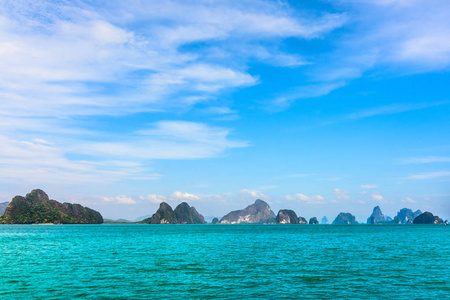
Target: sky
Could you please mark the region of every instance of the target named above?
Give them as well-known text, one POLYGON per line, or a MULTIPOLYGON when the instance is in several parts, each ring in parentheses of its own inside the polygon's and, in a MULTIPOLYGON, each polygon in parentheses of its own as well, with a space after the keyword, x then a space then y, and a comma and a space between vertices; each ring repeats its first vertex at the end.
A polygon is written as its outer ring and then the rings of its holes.
POLYGON ((39 187, 57 201, 77 203, 96 209, 105 217, 131 219, 153 214, 163 200, 174 207, 185 200, 208 219, 245 207, 259 198, 266 201, 276 213, 281 209, 292 209, 300 216, 334 219, 339 212, 350 212, 363 223, 378 204, 385 215, 393 217, 403 207, 429 211, 445 219, 450 219, 450 3, 446 0, 424 1, 418 0, 218 1, 94 1, 12 1, 0 1, 0 203, 39 187))

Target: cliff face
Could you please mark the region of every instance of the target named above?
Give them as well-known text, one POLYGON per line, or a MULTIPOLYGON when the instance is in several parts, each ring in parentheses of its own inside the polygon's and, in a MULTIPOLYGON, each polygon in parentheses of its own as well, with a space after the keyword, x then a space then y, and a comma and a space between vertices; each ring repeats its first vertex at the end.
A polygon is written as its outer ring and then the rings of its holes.
POLYGON ((426 212, 419 215, 414 219, 413 223, 416 224, 444 224, 443 220, 429 212, 426 212))
POLYGON ((348 213, 343 213, 341 212, 332 223, 334 225, 345 225, 358 224, 355 219, 355 218, 352 214, 348 213))
POLYGON ((103 223, 103 218, 100 213, 96 211, 78 204, 62 203, 55 200, 50 200, 47 194, 41 190, 37 189, 26 195, 26 197, 18 196, 14 197, 6 209, 4 215, 0 219, 0 223, 7 224, 23 224, 44 223, 67 224, 99 224, 103 223))
POLYGON ((255 203, 249 206, 242 210, 233 211, 224 216, 220 221, 221 224, 230 224, 253 223, 276 223, 276 217, 268 204, 262 200, 258 199, 255 203))
POLYGON ((369 218, 367 220, 367 224, 373 224, 382 223, 386 221, 385 216, 383 215, 379 206, 376 206, 373 210, 373 212, 369 218))
POLYGON ((298 224, 298 218, 296 214, 293 210, 285 209, 278 211, 278 213, 276 219, 277 223, 282 224, 298 224))
POLYGON ((394 217, 394 222, 400 224, 404 224, 413 223, 413 220, 419 215, 423 213, 419 210, 418 210, 415 212, 414 213, 411 209, 405 208, 403 208, 398 212, 396 217, 394 217))
POLYGON ((152 224, 177 224, 178 222, 175 214, 171 206, 164 202, 162 202, 159 208, 153 216, 149 218, 147 218, 141 221, 141 223, 152 224))
POLYGON ((206 222, 203 216, 197 212, 197 211, 194 207, 190 207, 186 202, 183 202, 177 206, 174 211, 177 221, 178 224, 205 224, 206 222))

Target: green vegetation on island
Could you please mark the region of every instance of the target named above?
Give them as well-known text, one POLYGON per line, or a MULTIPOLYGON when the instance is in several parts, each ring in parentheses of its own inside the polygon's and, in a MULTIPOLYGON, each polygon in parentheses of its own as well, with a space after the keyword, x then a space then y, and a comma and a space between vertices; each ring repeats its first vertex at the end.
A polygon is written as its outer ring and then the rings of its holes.
POLYGON ((173 210, 170 205, 163 201, 155 214, 151 217, 143 220, 138 223, 151 224, 205 224, 206 222, 203 216, 197 212, 197 211, 194 207, 190 207, 185 201, 180 204, 173 210))
POLYGON ((358 223, 353 215, 349 213, 345 213, 341 212, 332 223, 334 225, 349 225, 358 224, 358 223))
POLYGON ((44 223, 63 224, 99 224, 103 223, 103 218, 100 213, 96 211, 78 204, 65 203, 61 203, 55 200, 50 200, 48 196, 43 190, 35 189, 24 197, 20 196, 15 196, 11 201, 6 209, 4 214, 0 217, 0 224, 40 224, 44 223))

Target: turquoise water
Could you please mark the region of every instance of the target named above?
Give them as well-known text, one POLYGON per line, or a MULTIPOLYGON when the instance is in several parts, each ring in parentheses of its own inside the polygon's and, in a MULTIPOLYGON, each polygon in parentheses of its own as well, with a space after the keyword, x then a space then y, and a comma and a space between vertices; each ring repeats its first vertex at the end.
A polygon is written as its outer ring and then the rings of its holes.
POLYGON ((308 298, 421 299, 450 299, 450 226, 424 225, 371 226, 293 225, 64 225, 54 226, 2 225, 0 229, 0 299, 7 299, 137 299, 162 298, 177 299, 220 298, 243 299, 259 298, 272 299, 308 298))

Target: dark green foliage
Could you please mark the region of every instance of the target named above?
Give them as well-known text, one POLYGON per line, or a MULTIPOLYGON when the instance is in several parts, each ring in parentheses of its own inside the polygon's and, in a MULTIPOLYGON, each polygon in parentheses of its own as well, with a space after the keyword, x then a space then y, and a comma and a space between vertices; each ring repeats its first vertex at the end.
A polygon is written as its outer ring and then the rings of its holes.
POLYGON ((358 224, 358 222, 356 222, 355 218, 352 214, 348 213, 343 213, 341 212, 332 223, 334 225, 345 225, 358 224))
POLYGON ((18 196, 14 197, 6 209, 4 215, 0 217, 0 223, 7 224, 29 224, 44 223, 67 224, 99 224, 103 223, 103 219, 100 213, 96 211, 78 204, 60 203, 54 200, 50 200, 45 192, 37 189, 26 195, 26 197, 18 196))
POLYGON ((310 217, 309 224, 314 225, 319 224, 319 222, 316 217, 312 217, 311 219, 310 217))
POLYGON ((203 216, 198 213, 194 207, 190 207, 186 202, 183 202, 177 206, 174 211, 178 224, 205 224, 206 222, 203 216))
POLYGON ((163 202, 160 205, 159 209, 157 211, 152 217, 142 220, 141 223, 150 224, 177 224, 177 220, 174 212, 171 207, 167 203, 163 202))
POLYGON ((413 222, 415 224, 442 224, 444 223, 443 220, 429 212, 425 212, 415 217, 415 218, 413 222))

